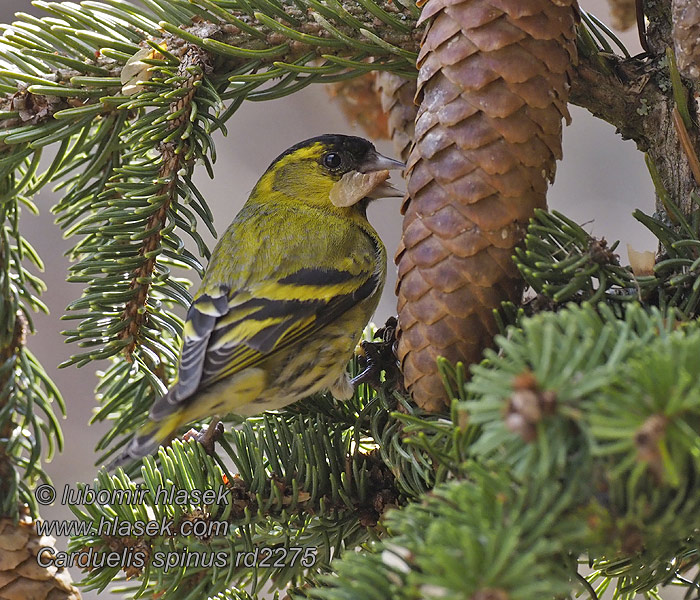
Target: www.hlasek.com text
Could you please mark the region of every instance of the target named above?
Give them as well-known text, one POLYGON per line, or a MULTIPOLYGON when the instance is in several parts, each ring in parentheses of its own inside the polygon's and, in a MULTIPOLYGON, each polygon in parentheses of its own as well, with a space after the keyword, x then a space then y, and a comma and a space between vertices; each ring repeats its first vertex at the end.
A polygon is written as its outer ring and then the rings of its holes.
POLYGON ((96 525, 91 521, 69 520, 36 520, 36 531, 39 536, 71 537, 87 535, 127 537, 140 537, 144 536, 155 537, 192 536, 202 539, 227 535, 234 527, 230 522, 205 519, 187 519, 178 523, 167 517, 163 517, 159 520, 139 520, 131 521, 114 518, 110 519, 103 515, 96 525))

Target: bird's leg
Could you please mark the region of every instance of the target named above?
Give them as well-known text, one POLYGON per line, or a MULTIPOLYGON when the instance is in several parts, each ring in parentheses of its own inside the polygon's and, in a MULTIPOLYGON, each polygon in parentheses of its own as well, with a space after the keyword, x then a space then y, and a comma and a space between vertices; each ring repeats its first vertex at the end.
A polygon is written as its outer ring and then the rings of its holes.
POLYGON ((365 382, 377 390, 382 384, 380 373, 384 370, 386 384, 395 387, 401 385, 402 380, 397 358, 394 351, 396 336, 397 321, 395 317, 390 317, 382 328, 378 329, 375 335, 375 339, 379 338, 382 341, 362 341, 361 346, 360 360, 364 362, 364 369, 349 382, 355 387, 365 382))
POLYGON ((362 383, 366 383, 375 388, 381 384, 380 377, 381 370, 380 357, 380 352, 377 348, 378 343, 374 342, 363 341, 361 343, 362 357, 365 363, 365 367, 360 373, 350 380, 350 384, 355 388, 362 383))
POLYGON ((218 416, 214 416, 206 430, 200 437, 198 440, 204 447, 207 452, 211 455, 214 453, 215 442, 220 438, 223 433, 224 428, 218 416))
POLYGON ((199 432, 193 429, 187 432, 184 437, 185 440, 194 439, 202 445, 204 449, 210 456, 214 455, 216 441, 220 439, 224 432, 224 426, 221 422, 218 416, 214 416, 208 426, 199 432))

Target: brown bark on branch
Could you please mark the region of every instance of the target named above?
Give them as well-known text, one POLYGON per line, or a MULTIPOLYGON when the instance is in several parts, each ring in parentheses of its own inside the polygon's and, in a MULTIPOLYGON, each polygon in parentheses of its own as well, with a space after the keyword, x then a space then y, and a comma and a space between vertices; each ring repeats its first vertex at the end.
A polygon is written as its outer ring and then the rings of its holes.
MULTIPOLYGON (((654 55, 644 59, 607 56, 607 72, 595 60, 582 58, 572 79, 571 103, 580 106, 616 127, 623 138, 633 140, 641 151, 647 153, 657 169, 666 192, 686 215, 692 208, 690 194, 696 187, 687 150, 692 149, 697 156, 700 144, 697 126, 688 130, 688 149, 683 149, 673 115, 675 104, 665 52, 671 41, 671 0, 658 1, 646 11, 650 22, 647 31, 647 42, 654 55)), ((696 113, 695 102, 687 102, 691 115, 696 113)), ((659 203, 657 209, 663 211, 664 207, 659 203)), ((690 98, 686 92, 686 101, 690 98)))

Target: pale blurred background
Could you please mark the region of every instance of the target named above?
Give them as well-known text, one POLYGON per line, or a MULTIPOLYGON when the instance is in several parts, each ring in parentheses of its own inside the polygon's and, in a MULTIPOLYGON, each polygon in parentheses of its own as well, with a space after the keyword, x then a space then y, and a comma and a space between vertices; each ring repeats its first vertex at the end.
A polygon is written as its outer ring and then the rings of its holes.
MULTIPOLYGON (((650 213, 654 206, 653 192, 641 154, 632 142, 623 142, 611 126, 592 117, 585 111, 572 106, 573 124, 564 131, 564 161, 559 164, 556 182, 549 194, 549 205, 581 223, 593 234, 611 241, 620 240, 620 257, 626 265, 626 242, 638 250, 655 250, 653 238, 630 214, 636 207, 650 213)), ((42 214, 38 217, 23 212, 22 230, 46 263, 43 279, 49 287, 44 299, 51 311, 50 316, 36 316, 38 333, 29 339, 30 346, 62 392, 68 407, 68 417, 61 422, 66 439, 64 452, 47 465, 47 470, 59 491, 67 483, 72 486, 78 481, 91 482, 95 472, 95 445, 107 425, 87 426, 94 404, 93 390, 96 380, 93 367, 59 369, 55 367, 78 349, 65 344, 60 332, 68 324, 59 320, 66 306, 81 294, 80 286, 65 283, 68 261, 63 255, 72 243, 64 239, 49 210, 58 198, 47 189, 37 200, 42 214)), ((246 102, 227 124, 229 134, 227 138, 219 136, 217 146, 216 180, 209 180, 202 168, 198 178, 200 188, 214 212, 216 229, 222 233, 242 205, 256 180, 274 157, 289 146, 303 139, 324 133, 364 134, 346 121, 325 90, 318 85, 284 99, 260 103, 246 102)), ((369 211, 369 217, 387 246, 390 258, 389 276, 375 322, 380 323, 395 312, 395 270, 391 261, 401 232, 400 199, 376 201, 369 211)), ((44 15, 27 0, 0 0, 0 22, 10 23, 16 11, 44 15)), ((606 0, 579 0, 582 6, 607 22, 609 18, 606 0)), ((44 519, 71 518, 69 509, 56 504, 41 511, 44 519)), ((641 51, 635 31, 621 36, 632 54, 641 51)), ((390 143, 378 143, 381 153, 394 155, 390 143)), ((98 594, 86 591, 82 596, 87 600, 95 600, 98 594)), ((65 540, 59 540, 58 549, 65 549, 65 540)))

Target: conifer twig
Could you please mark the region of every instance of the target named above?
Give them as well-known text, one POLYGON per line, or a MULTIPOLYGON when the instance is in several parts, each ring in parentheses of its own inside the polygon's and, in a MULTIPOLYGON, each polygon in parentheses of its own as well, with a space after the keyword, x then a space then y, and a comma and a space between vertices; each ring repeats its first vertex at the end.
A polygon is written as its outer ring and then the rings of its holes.
MULTIPOLYGON (((129 288, 137 290, 137 294, 126 304, 121 318, 130 324, 119 333, 119 339, 131 340, 124 348, 124 354, 129 361, 133 360, 132 355, 136 347, 140 328, 146 317, 145 307, 151 280, 154 275, 157 251, 161 241, 161 232, 167 223, 168 209, 177 195, 178 174, 183 168, 188 167, 194 162, 193 158, 186 159, 187 151, 176 152, 177 145, 175 141, 164 141, 157 146, 162 158, 162 163, 158 175, 158 179, 165 182, 154 195, 167 197, 157 212, 149 218, 146 230, 153 232, 143 240, 139 254, 147 259, 135 272, 129 288)), ((187 50, 178 68, 178 75, 186 78, 181 87, 187 89, 186 94, 172 102, 169 109, 169 115, 180 115, 169 122, 168 131, 177 131, 190 116, 189 106, 196 90, 196 86, 201 80, 205 72, 211 69, 207 54, 194 45, 187 50)))
MULTIPOLYGON (((294 25, 292 30, 304 32, 298 39, 287 39, 274 20, 262 22, 240 10, 225 10, 206 0, 191 0, 193 4, 198 4, 213 11, 212 20, 196 19, 193 23, 177 26, 162 20, 159 25, 167 32, 147 36, 155 42, 165 41, 168 53, 180 58, 195 42, 210 53, 226 55, 227 60, 223 70, 233 71, 255 58, 258 62, 257 68, 270 67, 277 63, 293 63, 302 56, 310 52, 316 57, 342 55, 347 56, 352 44, 369 47, 376 53, 384 55, 391 54, 385 49, 392 46, 410 54, 418 51, 424 27, 416 27, 416 16, 413 11, 389 0, 377 0, 377 7, 402 27, 379 20, 358 2, 351 0, 339 1, 338 14, 343 15, 343 22, 331 24, 322 17, 317 19, 318 3, 308 1, 309 10, 303 11, 294 3, 280 4, 280 19, 294 25), (362 30, 381 39, 385 46, 383 50, 375 44, 367 46, 369 41, 362 30), (269 48, 278 47, 280 52, 270 53, 269 48), (338 37, 349 43, 338 44, 338 37), (313 37, 320 39, 311 44, 313 37), (324 45, 322 40, 327 40, 328 46, 324 45)), ((106 54, 101 53, 90 61, 89 68, 105 70, 113 77, 118 77, 123 67, 106 54)), ((59 69, 46 82, 68 85, 72 77, 83 74, 74 68, 59 69)), ((60 105, 54 106, 34 119, 35 123, 47 121, 59 110, 71 107, 62 97, 60 105)), ((16 96, 0 97, 0 111, 13 111, 16 96)), ((31 93, 33 104, 45 104, 44 95, 52 97, 48 90, 43 93, 31 93)), ((14 120, 6 120, 0 127, 14 125, 14 120)))
MULTIPOLYGON (((8 486, 13 478, 12 473, 14 466, 12 459, 5 451, 11 437, 12 429, 17 426, 12 418, 7 418, 0 422, 0 499, 6 497, 9 491, 8 486)), ((27 322, 22 313, 18 311, 15 318, 14 330, 9 340, 0 350, 0 366, 4 366, 6 362, 12 358, 26 342, 26 334, 27 322)), ((0 395, 0 413, 5 413, 5 407, 8 400, 11 387, 8 384, 12 375, 12 369, 3 369, 0 379, 0 390, 7 390, 7 394, 0 395)), ((0 261, 3 249, 0 245, 0 261)))

